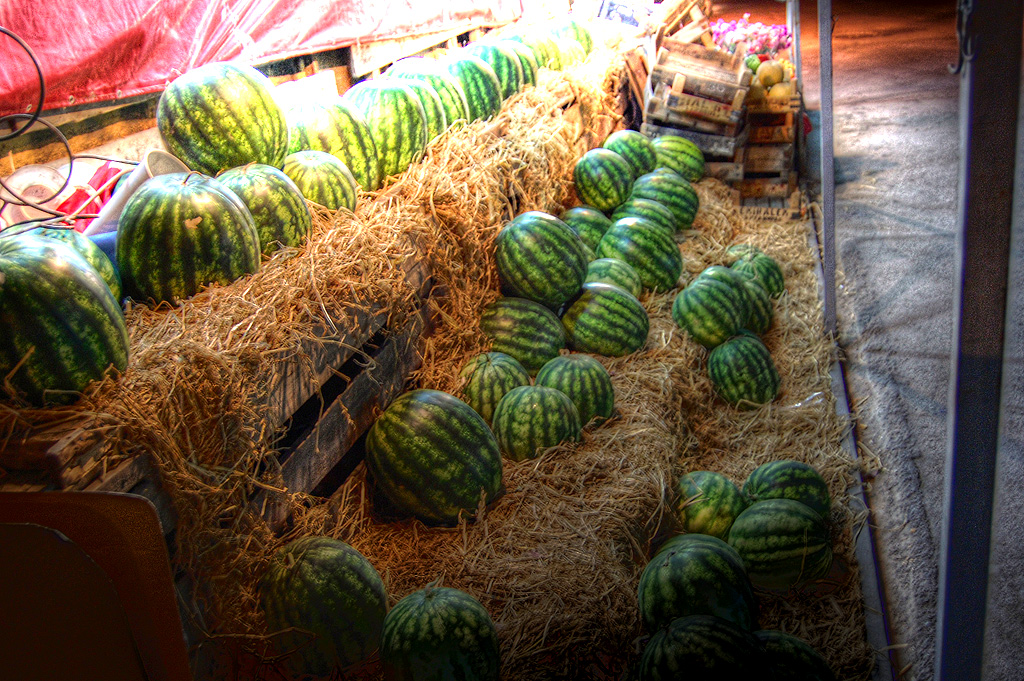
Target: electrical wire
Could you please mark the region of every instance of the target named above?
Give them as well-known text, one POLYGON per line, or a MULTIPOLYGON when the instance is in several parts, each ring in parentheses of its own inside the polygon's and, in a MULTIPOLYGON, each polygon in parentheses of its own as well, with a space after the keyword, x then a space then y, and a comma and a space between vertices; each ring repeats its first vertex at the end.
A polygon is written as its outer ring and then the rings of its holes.
MULTIPOLYGON (((40 86, 39 98, 37 104, 35 112, 29 116, 30 120, 21 128, 5 135, 0 136, 0 142, 6 141, 19 136, 23 133, 37 121, 43 109, 45 98, 45 81, 40 64, 32 49, 26 42, 10 30, 0 26, 0 32, 14 40, 26 51, 36 70, 40 86)), ((0 117, 0 123, 16 116, 22 116, 25 114, 16 114, 0 117)))

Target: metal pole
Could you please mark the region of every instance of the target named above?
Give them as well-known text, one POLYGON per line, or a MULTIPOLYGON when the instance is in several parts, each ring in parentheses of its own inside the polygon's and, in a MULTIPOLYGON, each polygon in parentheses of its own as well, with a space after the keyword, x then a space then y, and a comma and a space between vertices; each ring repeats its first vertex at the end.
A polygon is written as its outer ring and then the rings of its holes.
POLYGON ((800 34, 800 4, 799 0, 787 0, 787 25, 792 39, 791 60, 794 65, 798 91, 803 93, 802 84, 802 72, 801 57, 800 34))
POLYGON ((837 327, 835 284, 836 259, 835 248, 835 206, 833 112, 832 49, 832 0, 818 0, 818 17, 820 65, 820 100, 821 148, 820 152, 821 166, 822 251, 824 284, 824 331, 826 335, 835 336, 837 327))
POLYGON ((985 2, 961 0, 958 26, 961 42, 959 191, 954 340, 948 426, 949 439, 945 473, 944 520, 939 571, 936 659, 938 681, 976 680, 982 678, 995 473, 998 461, 999 414, 1003 359, 1007 281, 1009 268, 1024 10, 1021 1, 985 2))

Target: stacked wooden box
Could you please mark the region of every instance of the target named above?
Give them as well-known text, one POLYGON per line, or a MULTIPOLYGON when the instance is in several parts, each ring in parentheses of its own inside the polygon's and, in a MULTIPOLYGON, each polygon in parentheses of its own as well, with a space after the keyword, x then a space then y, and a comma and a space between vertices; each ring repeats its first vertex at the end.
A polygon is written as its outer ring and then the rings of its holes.
POLYGON ((768 101, 749 107, 746 112, 747 144, 743 158, 743 178, 738 187, 742 198, 790 199, 798 194, 796 160, 800 144, 801 102, 799 94, 795 94, 787 101, 768 101))

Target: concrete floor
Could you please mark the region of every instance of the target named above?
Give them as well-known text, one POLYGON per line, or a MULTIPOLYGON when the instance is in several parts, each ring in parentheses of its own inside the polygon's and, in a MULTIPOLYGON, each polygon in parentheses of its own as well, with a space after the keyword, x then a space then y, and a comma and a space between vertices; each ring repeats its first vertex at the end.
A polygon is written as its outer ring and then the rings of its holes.
MULTIPOLYGON (((937 590, 952 339, 957 188, 959 79, 946 66, 957 61, 956 2, 884 2, 880 0, 833 0, 833 17, 837 248, 844 277, 839 291, 840 343, 846 355, 849 387, 861 427, 862 448, 877 455, 880 467, 869 484, 893 641, 898 646, 897 662, 906 680, 934 679, 937 590)), ((1024 679, 1024 637, 1019 632, 1024 606, 1024 530, 1014 498, 1022 470, 1024 319, 1016 294, 1011 298, 1004 394, 1000 512, 997 518, 987 638, 987 680, 1024 679)), ((811 109, 818 106, 817 4, 804 1, 801 15, 805 99, 811 109)), ((771 0, 734 0, 715 4, 715 15, 730 19, 749 11, 752 22, 785 23, 785 5, 771 0)), ((1024 283, 1020 268, 1014 268, 1013 284, 1024 283)))

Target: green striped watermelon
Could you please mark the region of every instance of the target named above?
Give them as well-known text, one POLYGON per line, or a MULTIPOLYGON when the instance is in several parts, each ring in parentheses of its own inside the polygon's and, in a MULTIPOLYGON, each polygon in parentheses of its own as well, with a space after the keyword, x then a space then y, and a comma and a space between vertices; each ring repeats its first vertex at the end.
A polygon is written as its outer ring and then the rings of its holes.
POLYGON ((518 56, 513 50, 497 43, 480 42, 468 45, 464 48, 465 52, 484 61, 493 69, 501 87, 501 99, 506 99, 517 93, 522 89, 524 82, 523 68, 518 56))
POLYGON ((412 90, 419 100, 424 110, 427 134, 426 138, 428 142, 432 141, 446 130, 449 125, 445 108, 436 90, 427 82, 416 79, 402 79, 402 84, 412 90))
POLYGON ((586 277, 584 283, 597 282, 615 285, 625 290, 635 297, 639 296, 642 291, 642 281, 634 269, 626 263, 616 258, 598 258, 589 263, 586 277))
POLYGON ((632 169, 626 160, 613 151, 599 147, 586 152, 576 163, 573 174, 575 191, 583 203, 603 211, 611 211, 622 203, 629 195, 634 177, 632 169))
POLYGON ((658 551, 645 568, 638 582, 638 605, 645 625, 650 632, 666 626, 674 619, 690 615, 710 615, 723 618, 746 630, 754 630, 757 622, 758 604, 740 556, 735 549, 720 538, 698 533, 689 533, 672 537, 658 551))
POLYGON ((585 245, 592 250, 596 250, 601 238, 613 222, 603 212, 588 206, 580 206, 569 209, 561 214, 560 219, 576 231, 585 245))
POLYGON ((683 137, 672 135, 663 135, 653 139, 652 144, 656 153, 659 166, 667 167, 677 172, 690 182, 698 182, 705 174, 705 160, 702 152, 692 141, 683 137))
POLYGON ((520 62, 521 67, 523 71, 523 85, 535 85, 537 81, 537 73, 539 69, 539 65, 534 51, 522 43, 515 40, 508 39, 506 40, 499 40, 497 44, 512 50, 516 55, 520 62))
POLYGON ((609 373, 602 364, 589 355, 574 353, 554 358, 545 364, 537 374, 536 385, 548 387, 561 391, 571 399, 576 407, 581 424, 585 426, 595 418, 602 422, 611 417, 614 409, 614 390, 609 373))
POLYGON ((516 358, 533 377, 548 360, 558 355, 560 350, 566 346, 566 332, 558 318, 553 312, 539 303, 522 298, 504 297, 487 306, 482 313, 480 325, 482 332, 492 343, 492 350, 505 353, 516 358))
POLYGON ((708 371, 711 381, 719 395, 732 405, 750 408, 771 402, 777 396, 780 384, 780 377, 767 349, 757 337, 749 333, 742 333, 713 348, 708 358, 708 371))
POLYGON ((587 53, 580 42, 574 38, 564 36, 562 37, 555 37, 554 41, 559 53, 559 58, 560 66, 562 70, 580 63, 586 59, 587 53))
POLYGON ((627 217, 618 220, 611 226, 602 239, 596 251, 599 258, 607 257, 620 259, 630 265, 640 277, 644 287, 656 291, 667 291, 675 286, 682 272, 682 257, 678 246, 671 235, 663 228, 643 218, 627 217))
POLYGON ((583 284, 581 294, 570 306, 562 316, 562 323, 569 346, 576 351, 607 356, 623 356, 644 348, 649 330, 649 319, 646 311, 637 298, 617 286, 595 282, 583 284))
POLYGON ((268 631, 283 650, 291 651, 283 660, 293 677, 325 677, 370 657, 380 644, 387 605, 385 586, 375 568, 363 555, 343 541, 324 536, 307 536, 294 541, 275 552, 260 584, 260 604, 265 615, 268 631))
POLYGON ((402 599, 393 607, 384 620, 380 654, 385 680, 390 681, 498 681, 500 677, 500 651, 496 628, 488 612, 480 602, 469 594, 458 589, 428 585, 402 599))
POLYGON ((516 387, 530 384, 530 375, 520 362, 509 355, 499 352, 489 352, 476 355, 465 364, 460 373, 460 396, 490 425, 495 408, 502 397, 510 390, 516 387))
POLYGON ((738 333, 743 327, 750 315, 749 303, 746 298, 739 295, 736 288, 716 278, 699 276, 677 294, 673 302, 672 317, 678 327, 684 330, 697 342, 709 349, 715 348, 738 333))
POLYGON ((354 212, 357 202, 358 184, 349 169, 337 157, 322 151, 306 150, 289 154, 285 159, 283 166, 283 172, 295 185, 303 196, 308 200, 332 210, 346 209, 354 212))
POLYGON ((71 228, 47 227, 38 227, 19 233, 26 234, 31 234, 60 240, 68 245, 81 256, 94 268, 108 286, 116 301, 120 301, 122 297, 122 289, 120 275, 108 257, 92 240, 71 228))
POLYGON ((699 208, 699 198, 690 183, 678 174, 656 171, 637 178, 632 187, 630 197, 650 199, 658 202, 668 207, 676 217, 677 230, 690 229, 699 208))
POLYGON ((386 177, 399 174, 421 158, 428 140, 426 114, 416 94, 398 79, 383 78, 363 81, 354 85, 343 94, 343 99, 361 112, 365 118, 377 151, 382 175, 386 177))
POLYGON ((674 620, 666 627, 655 633, 646 646, 639 664, 638 681, 738 681, 759 677, 763 672, 760 645, 752 633, 724 619, 708 615, 689 615, 674 620))
POLYGON ((725 539, 735 518, 747 507, 748 501, 734 483, 723 474, 711 471, 695 471, 680 477, 676 488, 677 496, 674 505, 675 514, 685 532, 693 532, 725 539))
POLYGON ((192 69, 178 77, 166 87, 159 100, 156 113, 158 131, 167 149, 194 170, 214 176, 220 171, 254 162, 280 167, 288 148, 288 127, 284 116, 271 93, 272 83, 253 67, 216 61, 192 69))
POLYGON ((621 155, 629 164, 633 170, 633 180, 654 170, 657 166, 657 159, 654 147, 646 136, 634 130, 625 129, 612 133, 601 146, 621 155))
POLYGON ((745 328, 758 335, 764 334, 770 327, 774 317, 774 310, 771 299, 760 283, 752 278, 747 278, 743 283, 750 302, 750 312, 745 328))
POLYGON ((171 173, 150 178, 129 198, 119 219, 116 253, 125 293, 139 301, 147 300, 177 302, 189 297, 209 283, 228 284, 245 274, 257 272, 260 264, 259 237, 251 215, 235 194, 212 178, 196 173, 171 173))
POLYGON ((366 466, 375 486, 397 507, 430 524, 454 525, 460 517, 473 517, 483 494, 488 503, 497 499, 501 492, 502 466, 498 446, 491 431, 481 416, 458 398, 438 390, 416 389, 399 396, 372 425, 366 437, 366 466))
POLYGON ((522 43, 532 50, 539 67, 555 70, 561 70, 559 50, 552 37, 544 32, 542 28, 534 26, 526 26, 508 38, 522 43))
POLYGON ((468 54, 461 55, 443 62, 443 66, 460 84, 465 94, 470 122, 489 119, 500 111, 502 104, 502 87, 497 75, 489 64, 478 58, 468 54))
POLYGON ((578 42, 587 54, 591 53, 593 46, 593 39, 591 34, 584 24, 571 18, 555 23, 550 32, 559 37, 570 38, 578 42))
POLYGON ((369 127, 363 115, 359 110, 338 97, 326 102, 307 102, 286 110, 289 132, 288 154, 305 150, 324 151, 335 156, 348 167, 362 189, 368 191, 378 189, 382 178, 378 153, 369 127))
POLYGON ((747 285, 747 277, 730 268, 719 265, 713 265, 706 268, 697 277, 715 279, 724 283, 730 287, 737 306, 742 309, 740 328, 746 328, 750 319, 753 303, 750 290, 747 285))
POLYGON ((748 254, 741 257, 730 266, 736 271, 747 274, 763 286, 771 298, 776 298, 781 296, 785 289, 784 278, 781 268, 775 260, 766 254, 748 254))
POLYGON ((750 580, 755 586, 768 589, 788 589, 808 580, 820 579, 830 572, 832 561, 831 541, 824 519, 814 510, 802 503, 791 499, 779 498, 755 502, 738 517, 731 528, 728 541, 742 557, 750 580))
POLYGON ((536 458, 541 451, 567 441, 579 441, 581 437, 580 417, 571 399, 559 390, 538 385, 514 387, 499 402, 493 416, 492 425, 494 435, 503 454, 512 460, 519 461, 536 458))
POLYGON ((269 253, 280 247, 298 247, 312 230, 312 218, 302 192, 294 182, 281 170, 264 164, 250 164, 246 166, 227 170, 216 179, 237 195, 246 206, 252 216, 259 238, 263 253, 269 253))
POLYGON ((741 257, 749 255, 763 254, 762 250, 756 246, 749 244, 735 244, 727 248, 726 253, 730 265, 741 257))
POLYGON ((775 678, 786 679, 793 681, 838 681, 827 662, 819 652, 802 639, 778 630, 760 630, 753 633, 763 648, 767 673, 775 678))
POLYGON ((516 217, 505 225, 495 238, 495 260, 503 289, 516 297, 526 298, 555 309, 573 297, 579 290, 587 271, 587 260, 582 241, 570 227, 554 216, 540 211, 529 211, 516 217))
POLYGON ((676 233, 677 223, 675 215, 664 205, 655 200, 633 197, 629 197, 611 213, 610 218, 613 222, 623 218, 630 217, 642 218, 663 228, 667 234, 672 235, 676 233))
POLYGON ((59 240, 37 235, 25 234, 14 236, 0 236, 0 374, 4 379, 0 394, 7 394, 6 387, 32 404, 69 402, 92 381, 102 378, 110 366, 120 372, 126 368, 129 354, 129 338, 119 303, 97 271, 69 245, 59 240))
POLYGON ((792 460, 779 460, 766 463, 760 466, 751 473, 744 484, 743 493, 753 502, 767 499, 786 498, 802 502, 827 519, 831 508, 831 499, 827 483, 816 469, 808 464, 792 460))
POLYGON ((460 120, 464 121, 468 120, 468 105, 466 101, 466 95, 459 81, 448 73, 436 60, 428 59, 421 57, 409 57, 395 63, 385 72, 385 76, 405 79, 420 80, 430 85, 435 91, 441 101, 449 126, 460 120))

